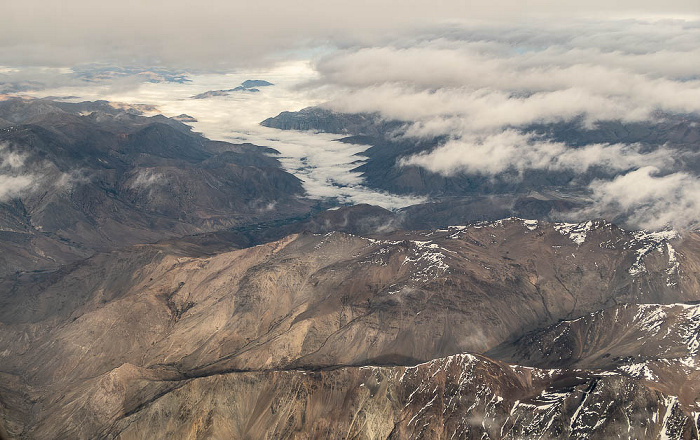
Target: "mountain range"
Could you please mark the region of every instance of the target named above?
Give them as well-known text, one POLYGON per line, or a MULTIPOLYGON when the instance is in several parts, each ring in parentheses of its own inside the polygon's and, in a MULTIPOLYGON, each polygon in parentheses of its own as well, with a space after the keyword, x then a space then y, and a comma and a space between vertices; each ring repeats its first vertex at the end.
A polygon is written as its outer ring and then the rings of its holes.
POLYGON ((490 436, 506 438, 569 436, 575 438, 606 438, 626 432, 682 438, 697 436, 696 384, 700 309, 697 305, 699 236, 692 234, 628 232, 601 220, 577 224, 552 224, 529 220, 512 219, 430 231, 399 232, 365 237, 338 232, 296 234, 255 247, 204 255, 197 244, 172 242, 132 247, 96 256, 58 272, 5 279, 2 307, 3 407, 10 433, 35 438, 146 438, 163 435, 179 438, 308 436, 313 437, 355 435, 362 438, 446 437, 455 433, 467 438, 490 436))
POLYGON ((240 85, 230 89, 218 90, 212 90, 197 94, 191 97, 194 99, 203 99, 215 97, 229 96, 233 92, 248 92, 253 93, 260 92, 260 88, 263 87, 273 86, 274 84, 264 80, 246 80, 240 85))
MULTIPOLYGON (((369 115, 344 115, 317 109, 282 114, 263 123, 274 128, 332 131, 372 145, 362 169, 369 186, 400 193, 393 172, 410 194, 434 194, 432 201, 393 211, 370 205, 338 206, 334 201, 309 199, 300 180, 281 167, 276 150, 262 146, 211 141, 182 123, 192 117, 166 118, 148 106, 130 106, 102 101, 78 103, 12 98, 0 104, 0 439, 300 438, 633 439, 698 439, 700 424, 700 234, 692 230, 632 230, 600 218, 569 222, 547 221, 552 210, 569 210, 586 202, 568 185, 532 177, 517 191, 498 182, 465 183, 459 175, 441 180, 395 165, 401 154, 434 148, 438 138, 407 144, 390 135, 403 124, 369 115)), ((696 145, 697 127, 676 119, 649 131, 633 124, 612 124, 589 130, 563 124, 531 128, 561 139, 624 139, 688 150, 696 145)))

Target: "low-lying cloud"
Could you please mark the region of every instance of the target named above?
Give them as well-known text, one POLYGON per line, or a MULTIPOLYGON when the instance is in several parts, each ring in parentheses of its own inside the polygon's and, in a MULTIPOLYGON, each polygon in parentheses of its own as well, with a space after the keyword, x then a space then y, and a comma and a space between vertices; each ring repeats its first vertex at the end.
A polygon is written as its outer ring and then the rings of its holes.
POLYGON ((376 113, 388 120, 402 120, 406 124, 393 135, 399 137, 444 139, 434 150, 399 158, 399 166, 418 166, 446 176, 465 174, 495 175, 515 171, 520 175, 527 170, 568 171, 581 175, 594 168, 611 176, 609 180, 596 180, 588 187, 593 205, 584 214, 628 219, 630 225, 654 228, 668 226, 689 227, 700 215, 693 200, 700 185, 695 171, 681 171, 681 155, 695 160, 692 151, 681 153, 665 145, 643 146, 620 144, 569 145, 528 132, 534 124, 577 123, 584 129, 593 129, 605 121, 658 124, 670 115, 700 115, 700 22, 676 20, 658 21, 630 21, 596 20, 556 24, 460 27, 430 31, 411 40, 397 40, 381 45, 348 48, 323 57, 315 64, 320 76, 309 86, 322 88, 332 97, 323 105, 335 111, 376 113))
POLYGON ((576 213, 579 216, 590 217, 623 218, 635 225, 649 229, 660 229, 671 225, 679 229, 696 228, 700 225, 700 180, 695 176, 683 172, 664 174, 656 167, 647 166, 608 181, 598 180, 591 184, 592 196, 595 203, 589 208, 576 213))
POLYGON ((593 144, 577 148, 569 148, 565 143, 549 141, 537 136, 516 131, 511 129, 496 134, 480 137, 462 137, 456 140, 452 140, 430 152, 419 154, 402 159, 400 164, 419 166, 444 175, 452 175, 462 172, 473 174, 485 174, 494 175, 513 170, 521 173, 527 169, 560 171, 569 170, 579 173, 586 173, 593 165, 609 172, 624 171, 652 164, 661 167, 673 165, 673 157, 668 150, 663 149, 641 154, 639 146, 620 144, 593 144))
POLYGON ((35 179, 33 175, 23 175, 15 176, 0 174, 0 202, 5 202, 13 198, 18 197, 34 185, 35 179))
POLYGON ((30 155, 26 153, 18 152, 5 143, 0 143, 0 203, 8 202, 12 199, 37 195, 51 190, 64 191, 88 179, 78 169, 67 173, 59 171, 53 164, 45 161, 29 161, 30 155))
POLYGON ((21 168, 24 164, 26 159, 26 155, 24 154, 9 150, 6 144, 0 143, 0 170, 13 170, 21 168))
POLYGON ((11 150, 7 144, 0 143, 0 202, 5 202, 13 198, 18 197, 23 194, 34 186, 37 179, 33 174, 23 170, 26 156, 20 153, 11 150))
MULTIPOLYGON (((313 85, 323 84, 338 93, 326 105, 335 110, 349 112, 379 112, 387 118, 405 120, 415 124, 409 135, 461 135, 460 131, 497 130, 503 127, 572 120, 580 117, 589 125, 605 120, 642 121, 655 118, 659 112, 688 113, 700 111, 700 51, 696 43, 700 40, 700 26, 694 27, 684 22, 644 24, 645 33, 640 32, 641 23, 620 22, 613 24, 605 22, 574 30, 568 35, 561 29, 540 28, 540 42, 529 41, 534 30, 523 27, 523 40, 504 40, 488 32, 460 35, 450 38, 443 35, 408 45, 403 41, 379 47, 354 48, 333 53, 317 62, 317 68, 322 78, 313 85), (658 34, 681 43, 657 47, 658 34), (630 47, 630 40, 638 42, 638 46, 630 47), (606 47, 594 47, 604 41, 606 47), (689 38, 695 45, 685 44, 689 38)), ((513 29, 503 28, 504 35, 513 29)))
POLYGON ((158 185, 166 183, 166 178, 164 174, 152 171, 153 170, 140 170, 135 177, 128 186, 133 189, 149 189, 155 185, 158 185))

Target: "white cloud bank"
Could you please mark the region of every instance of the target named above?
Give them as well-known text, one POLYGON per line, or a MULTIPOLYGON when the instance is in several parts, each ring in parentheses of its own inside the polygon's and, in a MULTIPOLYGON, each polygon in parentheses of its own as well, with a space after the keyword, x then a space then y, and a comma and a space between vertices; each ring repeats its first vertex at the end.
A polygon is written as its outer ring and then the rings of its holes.
MULTIPOLYGON (((532 41, 534 30, 526 28, 519 29, 521 39, 498 39, 496 30, 456 36, 463 39, 451 39, 441 35, 406 46, 400 42, 381 47, 368 47, 336 52, 320 60, 316 66, 322 78, 319 82, 337 93, 326 105, 339 111, 354 112, 379 112, 387 118, 411 121, 415 126, 411 135, 448 134, 456 138, 464 132, 502 129, 502 127, 571 120, 583 116, 589 125, 602 120, 642 121, 651 119, 658 110, 685 114, 700 111, 700 27, 681 22, 646 24, 618 22, 616 28, 605 22, 600 28, 594 23, 572 29, 570 34, 546 28, 539 30, 540 41, 532 41), (660 34, 669 40, 665 46, 660 46, 657 40, 660 34), (592 46, 601 40, 606 42, 605 48, 592 46)), ((513 29, 500 29, 506 34, 513 29)))
POLYGON ((600 144, 573 147, 519 131, 531 125, 574 121, 590 128, 603 121, 658 122, 667 114, 700 115, 700 22, 679 20, 645 21, 598 21, 572 21, 563 24, 463 27, 429 31, 410 40, 397 40, 381 45, 348 48, 320 58, 316 65, 320 77, 309 86, 324 88, 331 98, 323 105, 340 112, 378 112, 383 118, 407 121, 406 127, 396 135, 411 137, 441 137, 447 140, 434 150, 400 159, 399 164, 418 166, 448 176, 464 173, 493 175, 507 171, 546 170, 585 173, 594 166, 622 175, 611 181, 597 181, 589 185, 594 205, 587 213, 613 217, 621 211, 637 226, 658 228, 668 224, 683 228, 693 226, 700 217, 695 188, 700 186, 695 172, 678 172, 680 154, 662 146, 652 153, 636 145, 600 144))
POLYGON ((634 224, 646 229, 660 229, 671 225, 678 228, 697 228, 700 224, 700 180, 695 176, 682 172, 663 175, 657 168, 648 166, 617 177, 611 181, 596 181, 591 184, 593 199, 597 202, 591 207, 575 214, 581 216, 592 217, 627 218, 634 224))
POLYGON ((417 165, 445 175, 453 175, 459 172, 488 174, 493 175, 511 170, 522 172, 529 169, 538 170, 569 170, 579 173, 584 173, 594 166, 610 171, 624 171, 652 164, 667 166, 673 164, 673 156, 668 150, 662 149, 647 153, 640 153, 639 148, 633 145, 615 144, 593 144, 578 148, 570 148, 565 143, 543 140, 531 134, 526 134, 513 130, 506 130, 496 134, 470 138, 463 137, 457 140, 452 140, 434 151, 405 158, 401 161, 401 165, 417 165))

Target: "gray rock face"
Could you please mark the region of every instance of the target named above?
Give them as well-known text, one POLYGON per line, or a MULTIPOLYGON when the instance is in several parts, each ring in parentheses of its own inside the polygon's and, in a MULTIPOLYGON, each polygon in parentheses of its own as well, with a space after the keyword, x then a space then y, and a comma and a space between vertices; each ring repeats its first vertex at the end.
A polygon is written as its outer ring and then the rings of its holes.
POLYGON ((245 88, 249 88, 264 87, 273 86, 274 84, 270 82, 263 80, 256 79, 254 80, 245 80, 245 81, 241 83, 241 86, 245 88))
POLYGON ((260 92, 259 87, 266 87, 275 85, 263 80, 246 80, 241 85, 231 89, 219 90, 212 90, 192 96, 192 99, 204 99, 217 97, 228 96, 232 93, 237 92, 244 92, 255 93, 260 92))
POLYGON ((349 135, 381 136, 389 134, 387 129, 398 128, 400 123, 391 122, 387 127, 377 114, 344 114, 316 107, 309 107, 296 112, 282 112, 277 116, 269 118, 261 122, 263 126, 285 130, 306 130, 349 135))
MULTIPOLYGON (((535 438, 569 438, 592 439, 624 438, 686 438, 695 434, 695 422, 676 401, 635 380, 620 376, 599 376, 592 372, 530 369, 510 366, 480 356, 456 355, 413 367, 346 367, 329 371, 286 371, 226 374, 192 379, 174 384, 165 384, 138 377, 143 374, 133 367, 113 372, 98 392, 113 396, 112 386, 138 380, 144 385, 169 389, 164 395, 144 408, 112 418, 100 435, 107 438, 142 439, 158 436, 165 438, 382 438, 479 439, 484 437, 510 439, 535 438)), ((81 408, 86 415, 94 413, 94 408, 81 408)), ((124 398, 129 394, 128 386, 119 397, 124 398)), ((111 404, 118 407, 118 398, 111 404)))
POLYGON ((526 335, 515 342, 505 344, 490 351, 488 355, 523 365, 546 365, 550 367, 577 368, 612 371, 640 380, 672 396, 692 412, 697 412, 700 394, 700 305, 686 304, 661 305, 655 304, 626 304, 585 315, 574 320, 563 321, 545 329, 526 335))
POLYGON ((227 96, 228 96, 231 91, 233 91, 233 89, 229 90, 212 90, 197 94, 192 96, 191 98, 194 99, 205 99, 214 97, 227 96))
POLYGON ((492 351, 491 355, 524 365, 544 365, 562 367, 629 370, 632 363, 640 370, 645 370, 642 364, 646 362, 677 361, 691 366, 695 364, 700 350, 700 305, 684 304, 661 305, 655 304, 625 304, 585 315, 573 320, 566 320, 524 336, 516 342, 507 344, 492 351))

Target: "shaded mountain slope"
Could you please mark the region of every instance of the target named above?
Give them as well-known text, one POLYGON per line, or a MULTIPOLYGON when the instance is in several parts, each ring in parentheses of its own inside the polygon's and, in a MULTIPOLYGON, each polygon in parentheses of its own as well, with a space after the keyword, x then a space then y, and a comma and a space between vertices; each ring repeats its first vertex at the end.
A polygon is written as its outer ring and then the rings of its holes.
POLYGON ((625 304, 585 315, 573 320, 565 320, 545 329, 524 336, 516 342, 493 350, 490 354, 522 364, 529 365, 593 368, 617 368, 633 362, 638 363, 648 360, 679 360, 691 366, 696 362, 700 349, 700 305, 687 305, 625 304))
POLYGON ((505 344, 489 352, 491 356, 525 365, 571 368, 583 368, 613 371, 645 381, 653 387, 671 395, 678 396, 679 401, 692 411, 700 411, 700 305, 677 304, 673 305, 627 304, 589 314, 573 320, 565 321, 524 336, 513 343, 505 344))
POLYGON ((169 237, 206 232, 264 220, 296 215, 308 210, 309 204, 299 198, 303 193, 301 181, 281 169, 279 162, 270 155, 274 150, 249 144, 236 145, 208 140, 178 121, 161 116, 147 117, 140 115, 138 109, 120 107, 104 102, 71 104, 40 100, 12 99, 0 102, 0 118, 11 121, 12 125, 0 131, 0 158, 12 165, 3 164, 2 175, 7 179, 16 179, 15 191, 0 199, 0 228, 12 238, 3 241, 2 246, 9 257, 1 261, 0 272, 49 268, 102 251, 137 243, 152 242, 169 237))

